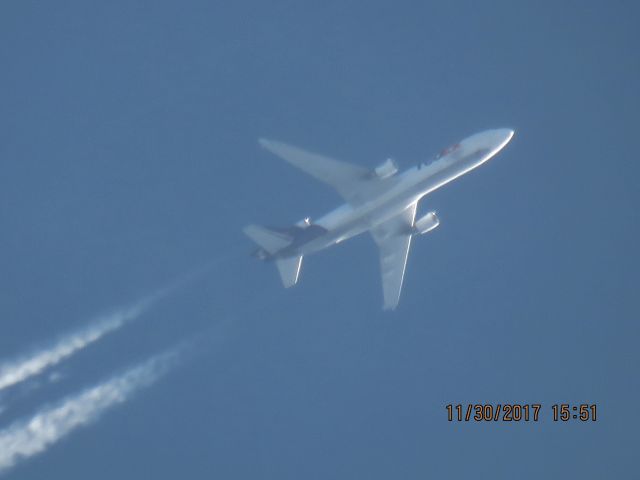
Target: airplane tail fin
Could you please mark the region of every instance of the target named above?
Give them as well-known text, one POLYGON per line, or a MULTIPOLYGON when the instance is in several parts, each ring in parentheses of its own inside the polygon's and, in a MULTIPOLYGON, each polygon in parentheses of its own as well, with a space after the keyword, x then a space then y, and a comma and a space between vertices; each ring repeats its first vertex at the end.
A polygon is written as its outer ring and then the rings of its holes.
MULTIPOLYGON (((256 225, 249 225, 243 229, 245 234, 261 247, 256 253, 257 258, 265 259, 272 258, 275 253, 291 244, 294 239, 288 235, 256 225)), ((293 257, 275 258, 275 262, 279 272, 283 285, 287 288, 297 284, 303 256, 293 257)))

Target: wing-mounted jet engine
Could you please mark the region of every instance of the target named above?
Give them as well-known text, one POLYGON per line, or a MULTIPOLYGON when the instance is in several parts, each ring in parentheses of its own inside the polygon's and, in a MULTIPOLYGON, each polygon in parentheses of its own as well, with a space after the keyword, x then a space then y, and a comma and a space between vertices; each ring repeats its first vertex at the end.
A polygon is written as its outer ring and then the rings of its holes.
POLYGON ((435 229, 440 223, 436 213, 432 211, 428 213, 422 217, 414 223, 414 233, 421 234, 425 234, 435 229))
POLYGON ((389 157, 387 160, 374 169, 374 173, 376 177, 380 179, 384 179, 389 177, 397 173, 398 169, 396 163, 389 157))

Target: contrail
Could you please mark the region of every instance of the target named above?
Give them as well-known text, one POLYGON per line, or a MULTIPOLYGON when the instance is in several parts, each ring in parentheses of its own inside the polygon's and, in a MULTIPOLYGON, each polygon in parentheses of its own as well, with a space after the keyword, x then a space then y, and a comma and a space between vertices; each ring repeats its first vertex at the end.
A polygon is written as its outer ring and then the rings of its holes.
POLYGON ((149 386, 177 365, 186 344, 181 345, 163 353, 155 356, 104 382, 68 398, 53 406, 43 408, 29 419, 19 420, 8 427, 0 431, 0 475, 13 467, 21 460, 27 459, 42 452, 78 428, 94 422, 107 410, 130 399, 139 389, 149 386))
POLYGON ((31 354, 3 363, 0 367, 0 391, 12 386, 40 373, 46 369, 55 365, 103 337, 104 335, 117 329, 126 323, 138 317, 158 299, 158 294, 154 294, 128 307, 122 308, 109 315, 98 319, 87 326, 70 334, 65 335, 52 345, 41 349, 31 354))
POLYGON ((97 341, 105 335, 118 329, 127 323, 139 317, 157 302, 177 289, 205 272, 221 260, 217 259, 179 278, 167 286, 162 288, 127 307, 123 307, 108 315, 98 318, 85 327, 64 336, 54 343, 34 352, 0 364, 0 392, 33 376, 37 375, 97 341))

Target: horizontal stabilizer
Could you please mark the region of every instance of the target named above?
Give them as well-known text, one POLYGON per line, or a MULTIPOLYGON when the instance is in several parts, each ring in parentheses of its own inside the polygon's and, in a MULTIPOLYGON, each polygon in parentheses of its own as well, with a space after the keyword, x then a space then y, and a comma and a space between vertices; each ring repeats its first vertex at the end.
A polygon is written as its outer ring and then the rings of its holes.
POLYGON ((275 260, 284 286, 288 288, 296 284, 298 280, 300 270, 303 256, 297 256, 299 257, 280 258, 275 260))
POLYGON ((282 249, 290 244, 292 240, 292 238, 285 234, 278 232, 256 225, 249 225, 243 229, 244 233, 249 237, 257 244, 270 254, 272 254, 282 249))

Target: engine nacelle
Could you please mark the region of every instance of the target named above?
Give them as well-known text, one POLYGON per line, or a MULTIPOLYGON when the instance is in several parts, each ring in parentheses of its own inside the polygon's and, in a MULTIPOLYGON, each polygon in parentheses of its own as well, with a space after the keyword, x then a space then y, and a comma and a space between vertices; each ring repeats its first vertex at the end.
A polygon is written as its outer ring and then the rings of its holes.
POLYGON ((429 212, 414 223, 414 228, 416 233, 423 234, 427 233, 431 231, 436 228, 439 224, 439 220, 435 212, 429 212))
POLYGON ((310 217, 305 217, 305 218, 297 222, 295 225, 302 228, 306 228, 310 226, 311 225, 311 221, 310 217))
POLYGON ((393 160, 390 158, 374 169, 375 174, 378 178, 383 179, 391 176, 395 174, 398 170, 397 166, 393 160))

